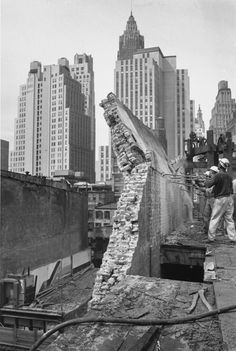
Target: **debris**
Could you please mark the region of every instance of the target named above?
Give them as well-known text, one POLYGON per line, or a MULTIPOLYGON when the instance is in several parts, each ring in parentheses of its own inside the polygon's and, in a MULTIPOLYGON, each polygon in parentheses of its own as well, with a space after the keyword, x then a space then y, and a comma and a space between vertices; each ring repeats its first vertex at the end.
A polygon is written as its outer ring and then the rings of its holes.
POLYGON ((190 293, 190 295, 194 294, 193 300, 191 305, 189 309, 187 309, 187 312, 190 313, 194 310, 197 304, 198 298, 199 296, 200 298, 205 306, 206 306, 209 311, 212 311, 213 309, 211 305, 209 304, 204 295, 204 291, 207 291, 207 288, 203 289, 201 289, 196 292, 194 292, 190 293))

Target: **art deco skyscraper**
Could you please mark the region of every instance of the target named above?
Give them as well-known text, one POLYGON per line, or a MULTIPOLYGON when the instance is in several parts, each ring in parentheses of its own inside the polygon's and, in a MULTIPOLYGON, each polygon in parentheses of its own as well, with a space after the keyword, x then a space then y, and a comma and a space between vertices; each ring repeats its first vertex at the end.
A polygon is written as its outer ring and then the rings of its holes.
POLYGON ((11 170, 17 172, 29 172, 33 175, 42 175, 51 177, 56 170, 69 170, 81 172, 89 181, 93 179, 92 166, 91 131, 91 118, 85 114, 84 107, 84 96, 81 91, 81 84, 71 77, 68 60, 65 58, 60 58, 57 65, 45 65, 42 72, 41 63, 36 61, 31 63, 27 81, 25 84, 20 87, 20 93, 18 101, 18 115, 15 122, 15 131, 14 150, 11 155, 11 170))
POLYGON ((163 118, 167 141, 167 151, 169 158, 175 158, 177 155, 177 143, 176 130, 177 126, 176 115, 176 56, 164 56, 159 47, 144 48, 144 39, 138 30, 134 17, 131 13, 124 32, 119 41, 119 49, 115 69, 115 82, 114 89, 117 96, 143 123, 152 129, 158 129, 158 118, 163 118))

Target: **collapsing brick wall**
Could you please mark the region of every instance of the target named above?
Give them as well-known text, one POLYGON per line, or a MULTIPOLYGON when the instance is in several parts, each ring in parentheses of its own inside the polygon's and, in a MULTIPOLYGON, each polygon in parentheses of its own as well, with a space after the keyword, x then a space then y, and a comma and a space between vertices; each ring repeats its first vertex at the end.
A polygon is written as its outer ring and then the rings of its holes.
POLYGON ((166 155, 155 133, 147 127, 126 108, 113 94, 109 94, 107 99, 102 101, 101 105, 105 111, 104 116, 111 130, 112 142, 113 149, 116 156, 118 165, 124 177, 124 188, 119 200, 114 220, 113 230, 109 242, 101 267, 97 275, 93 292, 93 298, 91 302, 91 307, 96 308, 108 292, 110 287, 123 278, 126 274, 160 277, 160 244, 162 239, 175 228, 191 213, 191 200, 184 186, 175 183, 170 179, 173 171, 168 163, 166 155))

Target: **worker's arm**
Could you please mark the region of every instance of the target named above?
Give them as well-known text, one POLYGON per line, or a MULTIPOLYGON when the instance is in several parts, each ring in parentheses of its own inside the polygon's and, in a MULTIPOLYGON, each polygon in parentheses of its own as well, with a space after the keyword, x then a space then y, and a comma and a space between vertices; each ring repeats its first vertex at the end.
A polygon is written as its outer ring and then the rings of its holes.
POLYGON ((216 176, 214 177, 213 178, 208 180, 208 178, 205 182, 205 187, 209 188, 215 185, 216 183, 216 176))

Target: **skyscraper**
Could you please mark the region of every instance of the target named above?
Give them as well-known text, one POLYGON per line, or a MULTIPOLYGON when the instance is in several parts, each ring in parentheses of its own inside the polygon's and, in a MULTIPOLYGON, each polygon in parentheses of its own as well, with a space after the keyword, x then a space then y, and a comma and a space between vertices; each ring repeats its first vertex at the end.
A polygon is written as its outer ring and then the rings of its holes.
POLYGON ((184 140, 189 138, 190 130, 190 94, 189 81, 188 70, 184 69, 177 69, 177 155, 184 156, 184 149, 185 145, 184 140))
POLYGON ((84 96, 84 111, 87 116, 91 117, 91 153, 92 161, 91 166, 93 167, 91 170, 92 177, 91 181, 94 182, 95 180, 95 138, 96 137, 95 132, 95 97, 94 78, 93 63, 93 59, 91 55, 81 54, 82 55, 76 54, 74 57, 74 64, 70 65, 70 69, 72 77, 73 78, 80 82, 81 86, 81 91, 84 96))
MULTIPOLYGON (((140 34, 132 12, 127 22, 126 29, 119 39, 119 49, 115 66, 114 89, 117 96, 143 123, 152 129, 158 129, 158 118, 163 118, 167 142, 167 154, 171 160, 183 152, 183 139, 189 134, 190 130, 189 84, 186 70, 184 70, 184 92, 181 85, 181 99, 184 93, 184 111, 182 109, 179 116, 180 128, 178 129, 177 122, 177 98, 176 89, 177 85, 176 70, 176 56, 164 56, 159 47, 144 48, 144 37, 140 34)), ((182 83, 182 72, 180 76, 182 83)))
POLYGON ((220 134, 224 134, 227 130, 227 125, 229 122, 233 117, 233 112, 236 111, 236 104, 235 100, 231 96, 231 90, 228 86, 228 82, 223 80, 218 83, 218 92, 217 94, 215 103, 213 108, 211 112, 210 126, 209 129, 213 130, 214 140, 215 144, 218 141, 220 134))
POLYGON ((42 72, 41 63, 37 61, 31 63, 27 81, 25 84, 20 87, 20 94, 18 100, 18 115, 15 121, 15 127, 14 150, 11 154, 11 170, 18 172, 29 172, 33 175, 42 175, 51 177, 56 170, 71 170, 81 172, 91 182, 94 176, 94 168, 91 145, 91 117, 85 114, 85 97, 81 90, 81 84, 71 77, 68 60, 65 58, 60 58, 57 65, 45 65, 42 72))

